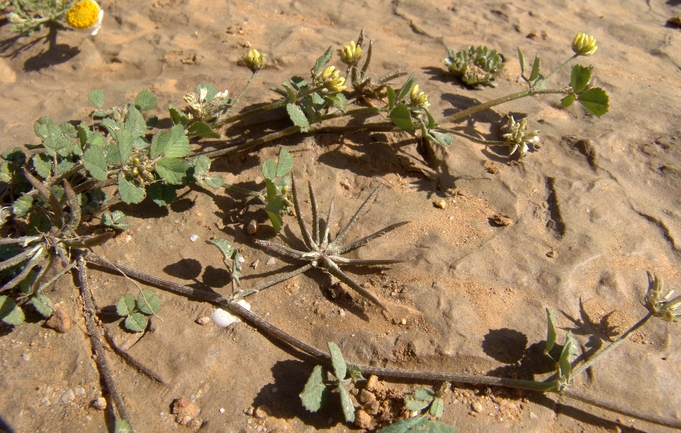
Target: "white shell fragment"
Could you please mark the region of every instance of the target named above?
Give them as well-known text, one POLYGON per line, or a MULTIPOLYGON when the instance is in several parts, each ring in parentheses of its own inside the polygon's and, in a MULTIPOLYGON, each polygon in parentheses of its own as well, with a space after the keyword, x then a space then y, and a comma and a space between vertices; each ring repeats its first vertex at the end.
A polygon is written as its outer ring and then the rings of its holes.
MULTIPOLYGON (((213 314, 212 319, 216 325, 225 328, 233 324, 241 321, 239 318, 224 310, 218 307, 213 314)), ((251 305, 243 299, 237 302, 240 305, 250 311, 251 305)))
POLYGON ((276 263, 276 259, 275 261, 274 257, 270 257, 267 261, 266 264, 269 265, 274 265, 276 263))
POLYGON ((195 234, 192 234, 189 238, 191 242, 194 242, 199 239, 199 236, 195 234))

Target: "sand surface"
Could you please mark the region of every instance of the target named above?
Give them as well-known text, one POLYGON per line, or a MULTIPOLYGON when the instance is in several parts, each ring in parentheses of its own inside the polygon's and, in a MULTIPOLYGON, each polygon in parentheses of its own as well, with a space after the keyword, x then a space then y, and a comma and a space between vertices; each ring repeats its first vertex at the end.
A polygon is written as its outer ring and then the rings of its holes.
MULTIPOLYGON (((413 73, 432 103, 431 111, 439 117, 523 88, 515 55, 517 46, 531 59, 537 51, 548 69, 571 56, 570 41, 579 30, 597 37, 598 53, 580 62, 595 65, 595 82, 610 94, 610 112, 597 119, 578 106, 562 109, 557 96, 527 98, 494 108, 459 125, 468 132, 495 140, 507 114, 528 118, 532 129, 541 130, 541 147, 513 164, 501 151, 459 138, 443 153, 435 178, 428 178, 416 170, 425 163, 409 135, 372 133, 326 134, 284 140, 273 145, 216 161, 212 170, 230 183, 262 187, 261 163, 286 145, 292 151, 296 178, 314 183, 322 210, 335 196, 338 223, 343 224, 376 186, 384 187, 351 235, 354 240, 401 220, 412 222, 362 249, 354 257, 403 259, 407 262, 376 272, 352 274, 389 306, 388 314, 339 288, 324 272, 310 272, 250 298, 253 311, 298 338, 323 349, 328 341, 336 342, 352 362, 398 368, 543 378, 550 369, 540 356, 546 334, 545 307, 555 310, 561 335, 571 329, 585 351, 591 351, 647 313, 640 302, 647 286, 646 270, 664 278, 670 289, 678 286, 681 263, 681 32, 664 24, 681 11, 678 0, 476 2, 434 1, 291 1, 103 0, 104 24, 98 36, 60 31, 55 49, 29 38, 13 41, 7 25, 0 27, 3 52, 0 61, 0 151, 38 141, 33 132, 33 121, 48 114, 57 122, 86 120, 92 109, 86 96, 94 89, 104 90, 107 106, 121 106, 145 88, 154 91, 160 102, 154 113, 167 119, 166 102, 183 107, 182 96, 203 81, 237 95, 251 73, 237 62, 252 46, 267 54, 271 67, 259 73, 239 108, 277 98, 269 89, 292 75, 305 75, 328 46, 340 47, 365 28, 375 47, 371 72, 376 77, 401 66, 413 73), (460 49, 471 44, 486 44, 506 55, 507 65, 496 89, 468 90, 443 73, 447 47, 460 49), (494 216, 504 213, 510 225, 495 225, 494 216), (445 209, 434 206, 436 200, 445 200, 445 209)), ((115 376, 138 432, 197 430, 179 426, 170 411, 173 400, 185 397, 201 409, 202 432, 348 430, 336 405, 311 415, 300 406, 299 394, 312 367, 241 322, 227 329, 194 322, 214 311, 211 306, 158 291, 165 305, 145 337, 123 333, 118 322, 104 319, 104 324, 135 359, 156 371, 168 383, 165 387, 146 378, 109 351, 115 376)), ((64 335, 34 323, 0 330, 0 417, 16 431, 107 431, 105 415, 89 406, 102 390, 81 315, 79 294, 70 276, 61 278, 48 295, 63 302, 76 325, 64 335)), ((254 217, 267 227, 267 215, 244 208, 244 197, 221 190, 212 195, 192 189, 167 210, 146 202, 142 207, 121 207, 129 214, 130 229, 94 251, 108 259, 176 282, 231 293, 220 255, 203 241, 218 236, 237 242, 245 259, 243 285, 252 285, 290 266, 278 257, 274 265, 245 232, 244 223, 254 217)), ((496 389, 457 387, 445 395, 444 421, 464 432, 537 432, 670 431, 560 397, 496 389)), ((585 393, 660 416, 681 419, 681 342, 678 325, 654 320, 573 384, 585 393)), ((93 270, 88 274, 99 308, 111 307, 123 293, 136 293, 136 287, 122 277, 93 270)), ((295 218, 287 215, 282 239, 302 246, 295 218)), ((414 385, 385 383, 394 398, 414 385)), ((566 69, 553 83, 566 86, 570 72, 566 69)), ((265 228, 255 236, 267 239, 272 233, 265 228)), ((303 203, 303 215, 310 221, 309 204, 303 203)))

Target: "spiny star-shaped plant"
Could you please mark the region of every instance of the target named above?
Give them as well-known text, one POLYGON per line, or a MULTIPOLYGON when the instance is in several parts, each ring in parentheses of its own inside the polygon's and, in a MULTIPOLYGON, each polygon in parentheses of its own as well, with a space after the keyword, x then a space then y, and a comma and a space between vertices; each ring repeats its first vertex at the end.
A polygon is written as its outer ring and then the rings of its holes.
POLYGON ((342 257, 342 254, 358 249, 375 239, 409 222, 405 221, 393 224, 359 240, 345 244, 340 244, 355 223, 366 206, 376 198, 379 188, 375 189, 358 209, 347 224, 337 235, 333 242, 329 239, 331 223, 333 216, 335 199, 331 201, 322 236, 320 236, 322 222, 318 214, 318 207, 312 184, 308 182, 313 221, 311 233, 303 218, 295 181, 292 177, 292 189, 294 206, 297 219, 307 251, 300 251, 281 244, 263 240, 254 241, 268 251, 309 263, 293 273, 298 274, 314 267, 322 268, 369 300, 383 309, 388 310, 376 296, 355 281, 340 269, 340 265, 369 266, 395 264, 403 261, 396 259, 354 259, 342 257))

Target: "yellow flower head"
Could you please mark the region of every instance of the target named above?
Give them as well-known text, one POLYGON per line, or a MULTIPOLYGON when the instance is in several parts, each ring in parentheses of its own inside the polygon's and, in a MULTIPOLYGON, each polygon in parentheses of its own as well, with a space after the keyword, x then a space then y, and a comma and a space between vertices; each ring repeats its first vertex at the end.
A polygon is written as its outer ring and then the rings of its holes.
POLYGON ((254 73, 264 68, 266 55, 261 53, 255 49, 251 49, 246 56, 244 56, 243 60, 248 68, 254 73))
POLYGON ((417 84, 412 87, 410 94, 411 103, 416 107, 421 108, 428 108, 431 104, 427 101, 428 95, 423 92, 419 92, 419 85, 417 84))
POLYGON ((65 19, 68 25, 77 30, 90 30, 92 35, 96 35, 100 28, 103 16, 103 11, 95 0, 83 0, 75 3, 66 11, 65 19))
POLYGON ((328 66, 322 73, 321 77, 322 85, 328 90, 337 93, 341 92, 348 87, 344 85, 345 83, 345 78, 340 76, 340 71, 334 66, 328 66))
POLYGON ((352 40, 348 45, 344 45, 342 49, 337 50, 341 60, 344 63, 351 66, 357 64, 361 58, 362 54, 362 50, 361 46, 357 45, 352 40))
POLYGON ((574 38, 572 44, 572 48, 576 55, 587 56, 594 54, 597 49, 596 43, 596 39, 592 36, 590 36, 580 31, 574 38))

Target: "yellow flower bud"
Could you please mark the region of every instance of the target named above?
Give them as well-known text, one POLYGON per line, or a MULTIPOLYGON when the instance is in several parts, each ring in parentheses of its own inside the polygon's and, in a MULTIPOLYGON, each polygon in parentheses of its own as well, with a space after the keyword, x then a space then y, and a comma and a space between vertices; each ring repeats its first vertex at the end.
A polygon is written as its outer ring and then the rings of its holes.
POLYGON ((361 58, 362 54, 362 50, 361 46, 355 44, 352 40, 348 45, 344 45, 342 49, 337 50, 341 60, 344 63, 351 66, 357 64, 361 58))
POLYGON ((244 56, 243 60, 248 68, 254 73, 264 68, 266 63, 265 61, 266 55, 261 53, 255 49, 251 49, 246 56, 244 56))
POLYGON ((322 72, 321 79, 322 85, 328 90, 337 93, 341 92, 348 87, 344 85, 345 83, 345 78, 340 76, 340 71, 334 66, 329 66, 322 72))
POLYGON ((92 35, 96 35, 100 29, 103 16, 103 11, 95 0, 83 0, 75 3, 68 9, 65 15, 66 24, 77 30, 90 30, 92 35))
POLYGON ((580 31, 574 38, 572 44, 572 48, 575 54, 582 56, 588 56, 593 54, 597 49, 596 43, 596 39, 592 36, 590 36, 580 31))
POLYGON ((419 92, 419 85, 417 84, 412 87, 410 95, 411 102, 413 106, 420 108, 428 108, 431 104, 427 101, 428 95, 423 92, 419 92))

